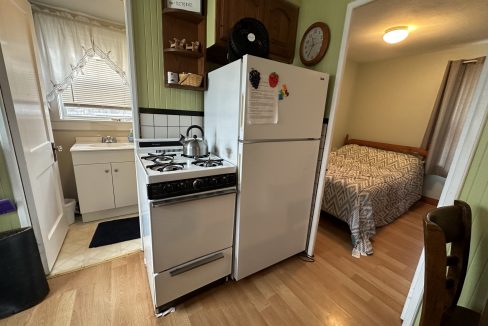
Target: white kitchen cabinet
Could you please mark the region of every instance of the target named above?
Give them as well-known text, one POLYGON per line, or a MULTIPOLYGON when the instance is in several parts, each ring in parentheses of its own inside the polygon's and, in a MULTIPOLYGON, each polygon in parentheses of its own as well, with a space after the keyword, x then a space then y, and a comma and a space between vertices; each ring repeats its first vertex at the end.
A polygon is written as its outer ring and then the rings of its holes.
POLYGON ((78 195, 80 206, 80 210, 82 214, 115 208, 112 172, 110 163, 105 163, 101 164, 74 165, 74 168, 78 195))
POLYGON ((115 144, 103 146, 102 144, 75 144, 71 149, 72 156, 79 202, 83 221, 86 222, 106 218, 129 215, 134 215, 138 212, 137 203, 137 192, 134 155, 133 149, 129 149, 127 145, 121 144, 119 145, 115 144))
POLYGON ((133 162, 123 162, 119 163, 111 163, 112 172, 113 192, 114 197, 115 207, 122 207, 137 204, 137 188, 136 184, 135 163, 133 162))

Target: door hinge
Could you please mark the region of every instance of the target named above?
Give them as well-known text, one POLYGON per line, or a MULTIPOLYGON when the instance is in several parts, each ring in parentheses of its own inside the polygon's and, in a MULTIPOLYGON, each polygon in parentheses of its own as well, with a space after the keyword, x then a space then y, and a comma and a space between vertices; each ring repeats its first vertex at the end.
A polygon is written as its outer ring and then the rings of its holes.
POLYGON ((57 152, 61 152, 63 151, 63 147, 61 146, 56 146, 54 142, 51 142, 52 149, 53 153, 54 160, 55 162, 58 161, 57 156, 57 152))

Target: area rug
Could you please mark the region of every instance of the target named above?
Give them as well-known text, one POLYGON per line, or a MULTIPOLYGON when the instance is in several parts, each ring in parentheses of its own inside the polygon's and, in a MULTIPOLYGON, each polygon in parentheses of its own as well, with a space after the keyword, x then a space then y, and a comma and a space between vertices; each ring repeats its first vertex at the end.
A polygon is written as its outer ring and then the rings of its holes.
POLYGON ((96 230, 90 243, 89 248, 99 247, 116 243, 135 239, 140 238, 139 217, 134 217, 132 218, 128 218, 115 220, 104 222, 99 223, 96 230))

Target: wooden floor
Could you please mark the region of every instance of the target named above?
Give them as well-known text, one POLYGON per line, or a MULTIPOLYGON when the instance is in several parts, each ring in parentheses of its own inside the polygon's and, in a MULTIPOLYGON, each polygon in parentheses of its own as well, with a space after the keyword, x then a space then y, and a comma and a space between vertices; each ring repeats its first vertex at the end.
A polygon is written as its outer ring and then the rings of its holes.
POLYGON ((226 325, 400 325, 400 315, 423 244, 421 218, 432 206, 419 202, 409 212, 387 227, 379 229, 374 239, 375 254, 369 257, 353 258, 347 226, 329 218, 322 218, 317 239, 314 263, 305 262, 298 258, 294 257, 238 282, 231 281, 202 294, 177 307, 175 312, 166 317, 156 319, 151 311, 149 290, 141 252, 73 273, 49 279, 51 291, 45 301, 35 307, 11 317, 0 321, 1 325, 226 325))

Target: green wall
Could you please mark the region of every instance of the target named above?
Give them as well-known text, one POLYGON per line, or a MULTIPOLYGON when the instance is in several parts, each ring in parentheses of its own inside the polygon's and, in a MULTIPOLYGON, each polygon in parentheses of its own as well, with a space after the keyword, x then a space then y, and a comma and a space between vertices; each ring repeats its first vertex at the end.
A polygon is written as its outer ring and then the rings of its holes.
MULTIPOLYGON (((0 147, 0 199, 13 199, 13 194, 6 166, 3 151, 0 147)), ((19 218, 16 212, 5 214, 0 215, 0 232, 9 230, 20 227, 19 218)))
POLYGON ((467 277, 459 303, 461 305, 478 311, 482 310, 488 297, 488 120, 485 125, 464 185, 461 194, 460 198, 469 203, 472 209, 473 219, 470 254, 467 277))
MULTIPOLYGON (((143 1, 133 1, 132 15, 134 27, 135 54, 138 101, 139 107, 154 108, 177 109, 195 111, 203 111, 203 92, 171 89, 164 87, 162 43, 162 2, 158 0, 145 0, 143 1)), ((322 21, 328 24, 331 30, 331 41, 327 54, 321 62, 314 66, 308 68, 328 73, 331 77, 327 103, 326 117, 330 110, 330 104, 339 55, 340 46, 347 4, 352 0, 289 0, 300 6, 300 8, 294 64, 302 67, 298 51, 301 39, 308 26, 317 21, 322 21)), ((209 0, 208 4, 214 12, 215 0, 209 0)), ((207 36, 210 42, 214 36, 212 32, 207 31, 207 36)), ((208 18, 212 19, 216 13, 212 12, 208 18)))
POLYGON ((325 117, 329 116, 331 102, 341 43, 345 17, 347 6, 353 0, 302 0, 300 8, 297 35, 294 65, 303 66, 300 60, 299 53, 300 42, 305 31, 310 25, 318 21, 324 22, 329 26, 331 33, 331 37, 328 50, 324 58, 317 64, 309 68, 330 74, 330 80, 327 99, 325 117))
POLYGON ((209 47, 215 44, 215 38, 216 20, 215 22, 216 14, 216 0, 207 0, 207 14, 206 37, 207 47, 209 47))
POLYGON ((192 111, 203 111, 203 92, 174 89, 164 87, 163 55, 162 34, 162 0, 138 0, 132 2, 132 12, 135 54, 138 103, 139 107, 152 108, 178 109, 192 111))
MULTIPOLYGON (((471 206, 472 212, 472 231, 469 262, 467 274, 462 294, 458 303, 460 305, 481 312, 488 297, 488 193, 488 121, 486 121, 474 156, 461 192, 460 199, 465 201, 471 206)), ((419 325, 421 309, 417 313, 414 325, 419 325)))

